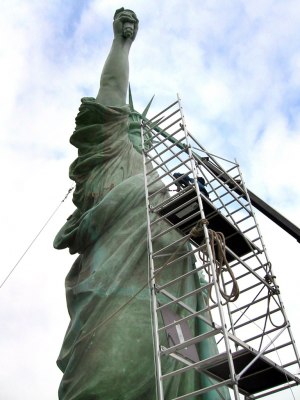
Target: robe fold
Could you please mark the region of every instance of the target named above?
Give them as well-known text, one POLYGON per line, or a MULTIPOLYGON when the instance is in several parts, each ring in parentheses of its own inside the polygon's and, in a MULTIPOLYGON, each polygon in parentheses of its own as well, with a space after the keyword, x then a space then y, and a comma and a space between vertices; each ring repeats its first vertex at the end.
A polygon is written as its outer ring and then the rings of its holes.
MULTIPOLYGON (((79 255, 66 278, 66 295, 70 321, 57 363, 63 374, 59 392, 59 400, 155 400, 156 392, 149 288, 146 284, 148 280, 147 225, 144 180, 142 156, 133 146, 128 135, 128 117, 130 112, 128 107, 106 107, 99 104, 92 98, 83 98, 76 120, 76 127, 70 141, 78 150, 78 158, 70 165, 70 178, 77 183, 73 198, 76 209, 58 233, 54 241, 55 249, 69 248, 70 253, 79 255)), ((192 370, 181 376, 177 375, 165 382, 167 400, 190 391, 199 389, 207 384, 207 377, 192 370)), ((157 279, 159 285, 194 268, 193 256, 164 269, 157 279)), ((187 292, 196 289, 205 283, 201 275, 193 274, 168 288, 171 293, 178 297, 187 292)), ((217 349, 213 339, 206 339, 198 345, 199 356, 205 358, 217 353, 217 349)), ((190 296, 186 303, 198 310, 205 307, 207 294, 203 292, 195 296, 190 296)), ((181 234, 173 232, 159 238, 153 249, 161 248, 179 239, 181 234)), ((195 335, 204 332, 210 328, 199 320, 190 324, 190 328, 195 335)), ((174 359, 166 358, 163 362, 164 373, 179 367, 174 359)), ((194 399, 212 400, 222 398, 214 391, 194 399)), ((151 193, 162 187, 163 183, 159 181, 151 185, 151 193)), ((157 233, 168 227, 164 221, 156 224, 157 233)), ((156 201, 160 202, 168 196, 168 191, 163 191, 156 201)), ((178 250, 175 246, 169 252, 173 253, 178 250)), ((151 173, 152 180, 157 177, 156 173, 151 173)), ((168 261, 162 257, 161 265, 168 261)), ((152 220, 158 217, 152 213, 152 220)), ((189 251, 186 244, 183 250, 189 251)))

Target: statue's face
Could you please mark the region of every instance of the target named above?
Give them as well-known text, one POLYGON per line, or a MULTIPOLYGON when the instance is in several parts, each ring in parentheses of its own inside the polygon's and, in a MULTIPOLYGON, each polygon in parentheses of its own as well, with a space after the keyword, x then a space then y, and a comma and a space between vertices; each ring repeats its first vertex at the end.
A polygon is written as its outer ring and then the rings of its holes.
POLYGON ((131 130, 129 133, 129 138, 131 142, 132 143, 134 148, 140 153, 142 153, 141 133, 140 130, 140 129, 135 129, 137 130, 131 130))

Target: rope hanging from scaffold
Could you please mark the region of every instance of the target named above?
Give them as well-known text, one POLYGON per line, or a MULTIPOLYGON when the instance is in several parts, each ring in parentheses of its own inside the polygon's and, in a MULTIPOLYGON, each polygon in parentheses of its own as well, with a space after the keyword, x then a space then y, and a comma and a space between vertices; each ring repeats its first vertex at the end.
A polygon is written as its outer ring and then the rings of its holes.
MULTIPOLYGON (((222 232, 216 232, 210 229, 207 229, 209 237, 209 243, 211 248, 212 254, 212 261, 215 266, 216 270, 216 279, 220 293, 224 300, 225 300, 225 304, 229 302, 233 302, 237 300, 239 296, 239 289, 238 284, 231 267, 228 262, 226 255, 226 243, 224 235, 222 232), (228 272, 232 280, 232 289, 230 293, 231 294, 227 294, 225 289, 223 289, 224 283, 223 278, 225 272, 228 272)), ((203 226, 209 224, 208 220, 202 218, 196 225, 191 232, 192 237, 204 235, 203 230, 203 226)), ((212 274, 207 267, 206 272, 209 278, 209 284, 212 280, 212 274)), ((199 251, 199 256, 202 261, 208 261, 203 258, 199 251)), ((215 299, 213 301, 210 290, 210 298, 215 304, 215 299)), ((204 257, 208 259, 208 254, 204 252, 205 256, 204 257)))

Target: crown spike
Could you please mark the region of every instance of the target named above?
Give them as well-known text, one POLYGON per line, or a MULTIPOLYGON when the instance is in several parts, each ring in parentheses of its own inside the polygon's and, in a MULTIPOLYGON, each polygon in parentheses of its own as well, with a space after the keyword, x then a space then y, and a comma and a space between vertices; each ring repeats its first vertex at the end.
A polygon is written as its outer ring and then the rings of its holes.
MULTIPOLYGON (((132 93, 130 83, 129 84, 129 91, 128 89, 129 97, 129 103, 130 111, 133 112, 137 113, 136 111, 134 108, 133 101, 132 93)), ((154 94, 153 96, 150 100, 148 104, 144 110, 142 114, 140 114, 138 113, 142 118, 145 118, 150 107, 154 98, 154 94)))
POLYGON ((145 118, 150 107, 155 95, 153 95, 153 96, 150 100, 148 104, 142 114, 142 118, 145 118))
POLYGON ((129 106, 131 111, 134 111, 134 109, 132 95, 130 83, 129 84, 129 106))

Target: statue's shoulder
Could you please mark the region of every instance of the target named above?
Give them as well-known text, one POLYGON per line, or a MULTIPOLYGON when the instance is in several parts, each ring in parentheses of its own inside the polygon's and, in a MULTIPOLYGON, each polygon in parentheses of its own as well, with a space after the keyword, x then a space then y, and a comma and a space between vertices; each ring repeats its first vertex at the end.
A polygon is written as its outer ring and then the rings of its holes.
POLYGON ((85 97, 81 99, 81 104, 79 110, 75 119, 76 125, 75 131, 77 131, 83 127, 96 124, 107 125, 113 124, 118 121, 121 125, 124 124, 127 126, 128 117, 130 113, 130 109, 128 105, 125 105, 121 107, 112 107, 100 104, 101 103, 96 102, 96 99, 92 97, 85 97))
POLYGON ((99 111, 101 113, 111 113, 115 115, 126 115, 130 114, 130 109, 129 105, 119 106, 121 107, 114 106, 110 106, 104 105, 96 101, 97 100, 93 97, 83 97, 81 100, 81 104, 80 109, 90 108, 90 109, 99 111))

